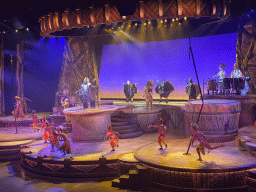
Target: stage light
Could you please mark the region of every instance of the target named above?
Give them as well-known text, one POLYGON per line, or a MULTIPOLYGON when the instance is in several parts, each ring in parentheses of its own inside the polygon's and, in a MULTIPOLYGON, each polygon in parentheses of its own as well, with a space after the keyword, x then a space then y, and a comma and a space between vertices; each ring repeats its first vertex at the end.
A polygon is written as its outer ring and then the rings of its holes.
POLYGON ((167 22, 166 18, 164 21, 167 22))
POLYGON ((181 23, 178 24, 181 25, 181 23))
POLYGON ((176 20, 173 18, 172 21, 173 22, 176 20))
POLYGON ((3 33, 6 33, 4 30, 3 33))
POLYGON ((150 20, 148 23, 149 24, 151 24, 150 20))
POLYGON ((146 23, 143 24, 146 25, 146 23))
POLYGON ((152 26, 151 28, 153 28, 152 26))
POLYGON ((125 21, 126 17, 127 16, 122 16, 122 20, 123 18, 125 21))
POLYGON ((29 28, 26 28, 26 31, 29 31, 29 28))
POLYGON ((163 20, 161 20, 160 23, 163 23, 163 20))
POLYGON ((184 17, 184 20, 187 20, 187 17, 184 17))
POLYGON ((131 27, 131 25, 127 26, 130 27, 131 27))
POLYGON ((137 23, 135 23, 135 26, 137 26, 137 23))
POLYGON ((16 34, 18 31, 19 30, 15 30, 16 34))
POLYGON ((177 21, 180 19, 176 18, 176 22, 177 21))

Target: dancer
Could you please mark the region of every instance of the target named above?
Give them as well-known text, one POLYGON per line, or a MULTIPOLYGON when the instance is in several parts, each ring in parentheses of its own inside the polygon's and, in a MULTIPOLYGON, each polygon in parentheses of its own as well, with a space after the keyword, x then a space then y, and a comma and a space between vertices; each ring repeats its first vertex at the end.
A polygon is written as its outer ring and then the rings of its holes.
POLYGON ((32 115, 29 117, 31 117, 33 121, 33 125, 34 131, 35 132, 39 130, 38 127, 38 117, 35 112, 35 110, 32 110, 32 115))
POLYGON ((96 102, 99 107, 99 100, 98 95, 99 89, 96 82, 96 81, 95 77, 92 81, 92 83, 90 87, 90 89, 92 97, 92 107, 95 108, 96 102))
POLYGON ((148 107, 149 103, 152 110, 152 105, 153 101, 152 92, 154 84, 154 80, 150 80, 150 82, 149 80, 144 88, 145 90, 144 96, 143 94, 143 98, 145 95, 146 105, 146 109, 148 109, 148 107))
POLYGON ((43 132, 46 127, 46 120, 47 122, 45 115, 42 119, 41 128, 41 133, 43 133, 43 132))
POLYGON ((17 118, 24 118, 25 116, 23 110, 23 105, 19 96, 15 96, 16 103, 15 104, 14 111, 12 111, 12 113, 15 117, 15 118, 19 119, 17 118))
POLYGON ((167 149, 166 136, 164 132, 166 130, 166 126, 163 125, 163 119, 161 118, 159 118, 158 123, 158 125, 149 125, 149 128, 153 128, 153 127, 158 129, 159 134, 158 138, 158 142, 160 147, 160 150, 163 150, 162 143, 164 144, 167 149))
POLYGON ((121 135, 117 132, 114 132, 112 129, 111 125, 108 125, 107 128, 108 131, 104 139, 104 141, 108 138, 106 137, 110 137, 111 139, 110 146, 111 144, 112 150, 113 151, 115 151, 115 147, 118 147, 118 142, 119 140, 117 136, 116 137, 116 133, 117 135, 121 135))
POLYGON ((70 141, 68 138, 68 136, 64 133, 62 129, 60 129, 59 134, 59 141, 64 141, 63 144, 57 149, 63 152, 63 156, 65 156, 67 154, 71 154, 71 150, 70 141))
POLYGON ((155 87, 155 92, 160 95, 160 99, 159 103, 162 102, 162 98, 165 98, 166 99, 166 103, 168 103, 168 98, 171 92, 174 91, 174 86, 167 80, 165 83, 164 80, 161 80, 161 82, 158 82, 156 88, 155 87))
MULTIPOLYGON (((68 98, 67 98, 63 101, 61 101, 62 105, 64 108, 64 110, 70 107, 69 106, 68 98)), ((71 120, 70 116, 66 115, 65 114, 66 123, 70 123, 71 121, 71 120)))
POLYGON ((219 67, 219 73, 214 76, 214 77, 218 77, 219 75, 219 82, 220 94, 224 93, 223 80, 226 76, 226 74, 224 70, 226 67, 227 66, 223 63, 221 63, 221 65, 219 67))
POLYGON ((198 125, 195 123, 194 122, 191 126, 191 130, 193 134, 192 139, 192 145, 194 148, 193 143, 196 137, 200 143, 198 145, 196 149, 196 150, 198 154, 199 158, 199 159, 197 160, 202 161, 200 152, 204 155, 205 155, 205 151, 204 149, 205 147, 209 149, 208 152, 209 154, 210 150, 216 149, 222 147, 224 147, 224 145, 222 144, 218 146, 213 147, 212 148, 209 144, 206 140, 206 139, 202 133, 198 132, 197 133, 198 125))
POLYGON ((132 84, 130 84, 130 81, 127 81, 127 83, 123 83, 124 85, 124 91, 126 98, 126 102, 130 102, 129 101, 133 102, 133 99, 134 95, 138 93, 137 90, 136 84, 138 83, 132 84))
POLYGON ((45 140, 44 144, 45 142, 46 144, 49 139, 50 133, 51 133, 51 129, 50 125, 48 121, 45 122, 44 133, 42 139, 43 140, 45 140))
POLYGON ((186 91, 189 96, 189 100, 188 101, 192 100, 196 100, 197 96, 196 84, 194 84, 192 79, 190 77, 188 84, 187 82, 186 91))
MULTIPOLYGON (((234 69, 231 74, 231 78, 241 78, 243 79, 239 79, 239 82, 237 82, 237 86, 236 84, 234 87, 236 91, 237 95, 245 96, 249 90, 249 86, 241 71, 241 69, 240 71, 237 67, 237 63, 234 64, 234 69), (244 89, 241 89, 240 91, 239 87, 240 81, 241 80, 243 81, 244 79, 244 89)), ((235 83, 236 82, 233 82, 233 86, 235 83)))
POLYGON ((56 134, 55 130, 52 130, 50 136, 50 141, 52 148, 51 152, 54 152, 54 147, 55 145, 58 149, 59 145, 59 142, 57 138, 57 134, 56 134))

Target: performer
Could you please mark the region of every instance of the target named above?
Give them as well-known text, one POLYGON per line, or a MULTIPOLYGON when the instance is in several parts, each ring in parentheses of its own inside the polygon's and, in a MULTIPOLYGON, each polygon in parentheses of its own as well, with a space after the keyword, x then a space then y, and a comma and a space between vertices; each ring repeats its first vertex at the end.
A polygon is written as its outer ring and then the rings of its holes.
POLYGON ((54 147, 55 145, 58 149, 59 145, 59 142, 57 138, 57 135, 54 129, 51 131, 50 137, 50 141, 52 148, 51 152, 54 152, 54 147))
POLYGON ((42 139, 43 140, 45 140, 44 144, 45 142, 46 144, 49 139, 50 134, 52 129, 48 121, 46 121, 45 124, 44 133, 42 139))
POLYGON ((199 158, 199 159, 197 160, 202 161, 200 151, 204 156, 205 154, 204 146, 205 147, 209 149, 208 154, 210 151, 211 150, 216 149, 222 147, 224 147, 224 145, 222 144, 218 146, 213 147, 212 148, 206 140, 203 134, 198 132, 197 133, 198 125, 195 123, 194 122, 191 126, 191 130, 193 134, 192 139, 192 145, 193 147, 193 143, 196 137, 200 143, 198 145, 196 149, 196 150, 198 154, 199 158))
POLYGON ((35 110, 32 110, 32 115, 29 117, 31 117, 33 121, 33 125, 34 131, 35 132, 39 130, 38 127, 38 117, 35 112, 35 110))
POLYGON ((70 154, 71 152, 70 140, 69 140, 67 135, 64 133, 62 129, 60 129, 59 134, 59 141, 64 141, 63 144, 57 149, 63 152, 63 156, 67 154, 70 154))
POLYGON ((189 100, 188 101, 192 100, 196 100, 197 96, 196 84, 194 84, 192 79, 190 78, 188 83, 187 84, 186 88, 186 92, 189 96, 189 100))
MULTIPOLYGON (((231 78, 243 78, 241 79, 245 81, 244 84, 245 82, 244 86, 244 90, 243 88, 240 92, 239 87, 238 85, 235 86, 236 90, 236 92, 238 95, 242 94, 240 95, 245 96, 249 90, 249 86, 241 71, 241 69, 240 71, 237 67, 237 63, 234 64, 234 69, 231 74, 231 78)), ((233 83, 234 85, 234 82, 233 83)))
POLYGON ((168 103, 168 99, 169 95, 173 90, 174 92, 174 86, 167 80, 165 83, 164 80, 161 80, 161 82, 158 82, 156 88, 155 87, 155 92, 160 95, 160 102, 162 101, 162 97, 166 98, 166 103, 168 103))
POLYGON ((63 84, 62 87, 62 100, 61 98, 62 101, 66 99, 67 98, 68 98, 69 91, 68 90, 68 85, 67 84, 63 84))
POLYGON ((93 101, 92 104, 94 108, 97 102, 97 105, 99 105, 99 101, 98 94, 99 89, 96 82, 96 81, 95 77, 92 81, 92 83, 90 87, 91 95, 92 93, 92 99, 93 101))
MULTIPOLYGON (((67 98, 63 101, 61 101, 62 105, 64 108, 64 110, 70 107, 69 106, 68 98, 67 98)), ((66 115, 65 114, 66 123, 70 123, 71 121, 71 120, 70 116, 66 115)))
POLYGON ((143 96, 144 97, 145 95, 146 105, 147 110, 148 108, 149 103, 152 110, 152 105, 153 101, 152 92, 154 84, 154 80, 151 80, 147 82, 146 86, 144 86, 145 92, 143 96))
POLYGON ((119 140, 117 136, 116 137, 116 133, 117 135, 121 135, 117 132, 114 132, 112 129, 111 125, 108 125, 107 128, 108 131, 104 139, 104 141, 108 138, 106 137, 110 137, 111 139, 110 146, 111 144, 112 150, 113 151, 115 151, 115 147, 118 147, 118 142, 119 140))
POLYGON ((136 93, 137 95, 137 90, 136 83, 134 84, 130 84, 130 81, 127 81, 126 85, 125 83, 123 83, 124 85, 124 92, 127 100, 125 101, 128 102, 130 101, 133 102, 133 98, 136 93))
POLYGON ((16 103, 15 104, 14 111, 12 111, 12 113, 18 120, 18 118, 22 118, 22 120, 25 116, 23 110, 23 105, 20 98, 21 97, 15 96, 16 103))
POLYGON ((159 133, 158 140, 158 142, 160 146, 160 150, 162 150, 163 149, 162 144, 163 143, 166 147, 167 149, 166 136, 164 132, 166 130, 166 126, 163 125, 163 121, 162 118, 159 118, 158 123, 158 125, 149 125, 148 129, 149 127, 149 129, 155 127, 153 128, 157 128, 159 133))
POLYGON ((93 101, 90 88, 91 84, 90 82, 89 84, 89 79, 86 77, 85 76, 83 83, 82 85, 81 83, 81 89, 78 91, 77 92, 79 95, 79 97, 81 101, 83 104, 83 106, 85 109, 88 108, 88 102, 90 102, 91 107, 95 107, 95 103, 93 101))
POLYGON ((43 133, 43 132, 46 127, 46 120, 47 122, 45 115, 42 119, 41 129, 41 133, 43 133))
POLYGON ((226 76, 226 74, 224 70, 226 67, 227 66, 223 63, 221 63, 221 65, 219 67, 219 73, 214 76, 215 77, 219 77, 219 84, 220 90, 220 94, 222 94, 224 90, 223 89, 223 80, 226 76))

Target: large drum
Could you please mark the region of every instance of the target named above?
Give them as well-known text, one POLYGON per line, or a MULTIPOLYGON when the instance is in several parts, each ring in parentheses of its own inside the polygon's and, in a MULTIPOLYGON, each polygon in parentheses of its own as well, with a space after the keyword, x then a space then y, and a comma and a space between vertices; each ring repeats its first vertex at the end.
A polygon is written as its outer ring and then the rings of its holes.
POLYGON ((235 89, 244 89, 245 83, 245 79, 243 78, 232 78, 231 80, 232 88, 235 89))
POLYGON ((218 89, 218 83, 216 81, 212 80, 211 81, 207 81, 207 91, 217 91, 218 89))
MULTIPOLYGON (((204 104, 198 124, 199 126, 199 131, 203 133, 209 142, 222 142, 234 140, 236 137, 238 129, 241 106, 240 102, 235 100, 204 100, 204 104)), ((202 101, 200 100, 189 101, 185 106, 185 119, 186 135, 192 135, 191 128, 191 123, 195 123, 197 120, 201 106, 202 106, 202 101)))
POLYGON ((223 89, 230 89, 231 87, 231 78, 224 78, 223 81, 223 89))

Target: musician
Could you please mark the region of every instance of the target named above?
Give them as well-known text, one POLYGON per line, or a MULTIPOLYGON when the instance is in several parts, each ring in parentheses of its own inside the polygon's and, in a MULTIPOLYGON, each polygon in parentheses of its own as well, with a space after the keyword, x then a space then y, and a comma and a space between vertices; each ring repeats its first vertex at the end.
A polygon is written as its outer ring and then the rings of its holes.
POLYGON ((94 108, 97 101, 97 105, 99 105, 99 100, 98 96, 99 88, 97 85, 95 77, 92 81, 90 88, 91 94, 92 94, 92 98, 93 102, 92 103, 92 107, 94 108))
MULTIPOLYGON (((244 82, 245 80, 244 89, 240 90, 239 91, 239 86, 237 85, 235 86, 236 90, 236 92, 239 96, 241 94, 242 96, 247 95, 245 94, 249 91, 249 87, 248 84, 245 79, 241 71, 241 69, 240 71, 237 67, 237 63, 234 64, 234 69, 231 74, 231 78, 243 78, 244 82)), ((233 85, 234 87, 234 83, 235 83, 233 80, 233 85)), ((236 83, 238 83, 237 81, 236 83)))
POLYGON ((226 66, 224 63, 220 63, 222 64, 219 66, 219 73, 214 76, 215 77, 219 77, 219 82, 220 94, 224 93, 223 92, 223 80, 226 76, 226 72, 223 70, 227 67, 226 66))
MULTIPOLYGON (((64 101, 61 101, 62 105, 64 108, 64 110, 68 108, 69 108, 69 102, 67 97, 64 101)), ((67 115, 65 115, 66 123, 70 123, 71 121, 71 117, 67 115)))
POLYGON ((196 100, 197 96, 196 88, 196 84, 194 84, 192 79, 190 77, 189 82, 189 86, 188 84, 186 88, 189 96, 189 100, 188 101, 192 100, 196 100))

